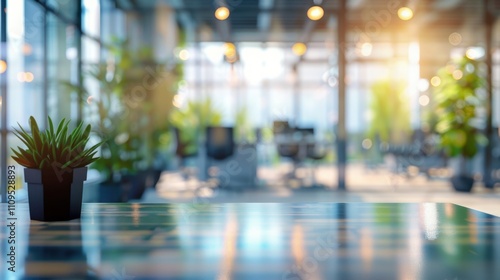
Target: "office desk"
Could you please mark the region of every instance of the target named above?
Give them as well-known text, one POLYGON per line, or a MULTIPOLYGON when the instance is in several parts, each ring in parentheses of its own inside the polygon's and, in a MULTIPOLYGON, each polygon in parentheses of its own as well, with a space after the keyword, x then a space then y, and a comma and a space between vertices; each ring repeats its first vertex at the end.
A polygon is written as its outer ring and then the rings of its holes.
MULTIPOLYGON (((49 279, 181 279, 391 279, 500 279, 500 218, 452 204, 387 204, 379 203, 245 204, 84 204, 80 220, 47 223, 29 220, 27 204, 18 203, 16 207, 16 274, 7 270, 9 265, 2 261, 0 278, 49 279)), ((8 234, 6 204, 1 212, 2 259, 5 260, 8 234)))

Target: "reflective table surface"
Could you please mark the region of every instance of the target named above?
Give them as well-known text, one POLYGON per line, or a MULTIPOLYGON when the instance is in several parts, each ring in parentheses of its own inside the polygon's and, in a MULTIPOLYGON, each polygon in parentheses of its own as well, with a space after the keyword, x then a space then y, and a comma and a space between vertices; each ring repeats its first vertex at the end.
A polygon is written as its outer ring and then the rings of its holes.
POLYGON ((421 204, 347 203, 322 203, 300 204, 266 203, 214 204, 83 204, 82 219, 65 222, 46 222, 30 221, 27 203, 16 205, 15 230, 10 230, 5 203, 0 213, 2 254, 0 279, 262 279, 492 279, 500 279, 500 218, 452 204, 428 203, 421 204), (7 263, 11 239, 15 239, 15 272, 9 271, 11 264, 7 263))

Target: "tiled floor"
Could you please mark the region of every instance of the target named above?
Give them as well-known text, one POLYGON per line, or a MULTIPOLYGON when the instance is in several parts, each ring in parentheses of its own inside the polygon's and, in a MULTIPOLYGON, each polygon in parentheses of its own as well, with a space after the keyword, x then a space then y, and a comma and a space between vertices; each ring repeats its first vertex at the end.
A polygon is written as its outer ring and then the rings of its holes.
MULTIPOLYGON (((290 168, 284 165, 281 169, 260 168, 258 175, 260 183, 256 186, 227 190, 215 188, 209 184, 200 182, 193 178, 185 180, 177 173, 164 173, 156 188, 147 190, 141 202, 149 203, 156 202, 304 202, 450 202, 495 215, 500 216, 500 189, 490 190, 486 189, 480 184, 475 185, 472 193, 460 193, 453 191, 447 179, 435 179, 429 180, 422 175, 418 175, 411 178, 389 172, 385 169, 368 170, 361 166, 351 165, 347 172, 348 192, 337 191, 333 185, 336 181, 336 169, 332 167, 322 167, 316 170, 316 178, 318 182, 328 186, 324 188, 298 188, 299 184, 297 180, 283 181, 283 176, 290 168)), ((298 177, 307 183, 310 178, 310 170, 297 170, 298 177)))

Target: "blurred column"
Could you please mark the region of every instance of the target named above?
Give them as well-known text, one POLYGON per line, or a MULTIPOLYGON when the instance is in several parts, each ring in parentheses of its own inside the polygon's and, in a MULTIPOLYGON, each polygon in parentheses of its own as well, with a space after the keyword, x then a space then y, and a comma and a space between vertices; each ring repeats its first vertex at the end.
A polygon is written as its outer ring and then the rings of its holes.
POLYGON ((300 89, 298 67, 298 62, 292 66, 293 79, 294 101, 293 99, 294 107, 294 113, 293 111, 294 117, 294 126, 295 128, 299 127, 300 113, 300 89))
MULTIPOLYGON (((487 68, 486 80, 487 94, 486 109, 486 126, 485 131, 487 139, 491 139, 493 131, 492 126, 492 104, 493 100, 492 95, 493 88, 492 87, 493 80, 492 79, 492 42, 494 18, 488 8, 490 1, 488 0, 483 0, 484 8, 485 30, 485 45, 486 43, 485 52, 485 61, 487 68)), ((488 142, 485 148, 485 152, 483 176, 483 181, 486 188, 494 188, 494 183, 492 179, 492 168, 491 164, 492 160, 491 153, 492 155, 492 141, 488 141, 488 142)))
MULTIPOLYGON (((82 0, 77 1, 76 18, 76 29, 75 31, 76 35, 74 39, 75 47, 77 51, 76 72, 76 80, 79 87, 83 87, 82 61, 82 15, 83 11, 82 6, 83 5, 82 0)), ((77 94, 77 100, 76 102, 77 106, 76 111, 77 123, 83 121, 83 104, 82 100, 83 97, 79 91, 77 94)), ((45 127, 47 127, 47 122, 45 119, 45 127)), ((46 36, 44 36, 44 40, 46 40, 46 36)), ((46 48, 46 46, 43 47, 46 48)))
POLYGON ((338 29, 337 33, 338 39, 338 70, 339 74, 338 79, 338 113, 337 134, 336 139, 337 143, 338 185, 338 190, 346 190, 346 184, 345 179, 346 175, 346 146, 347 136, 345 124, 346 120, 345 108, 346 104, 345 96, 346 88, 346 59, 345 54, 347 46, 346 41, 346 30, 347 32, 346 15, 347 10, 346 5, 346 0, 339 0, 339 8, 337 13, 338 25, 338 29))
MULTIPOLYGON (((7 78, 6 80, 7 75, 8 67, 7 67, 4 73, 0 74, 0 82, 1 100, 0 104, 1 118, 1 124, 0 128, 1 134, 1 140, 0 144, 1 148, 0 157, 1 162, 0 163, 1 174, 0 179, 2 183, 0 183, 0 188, 1 202, 6 202, 6 186, 3 182, 8 182, 6 181, 7 175, 7 78)), ((7 55, 7 49, 6 6, 6 0, 1 0, 0 3, 0 57, 8 66, 7 55)))
POLYGON ((171 58, 174 50, 177 46, 178 30, 174 12, 171 7, 170 7, 165 4, 159 4, 155 9, 155 33, 152 38, 154 44, 155 52, 155 58, 161 60, 165 60, 171 58))

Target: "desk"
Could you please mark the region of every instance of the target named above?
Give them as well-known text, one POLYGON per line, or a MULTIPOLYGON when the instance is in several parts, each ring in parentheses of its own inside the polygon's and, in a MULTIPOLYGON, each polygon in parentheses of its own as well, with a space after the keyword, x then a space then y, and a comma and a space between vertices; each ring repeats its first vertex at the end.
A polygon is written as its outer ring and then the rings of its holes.
MULTIPOLYGON (((16 207, 16 277, 26 279, 39 279, 43 277, 70 279, 287 279, 500 279, 500 218, 452 204, 429 203, 425 204, 337 203, 293 204, 263 203, 198 205, 194 204, 84 204, 81 220, 48 223, 29 220, 27 204, 18 203, 16 207)), ((2 259, 5 260, 7 229, 6 204, 1 212, 2 259)), ((10 279, 14 274, 7 270, 6 263, 2 260, 0 279, 10 279)))

